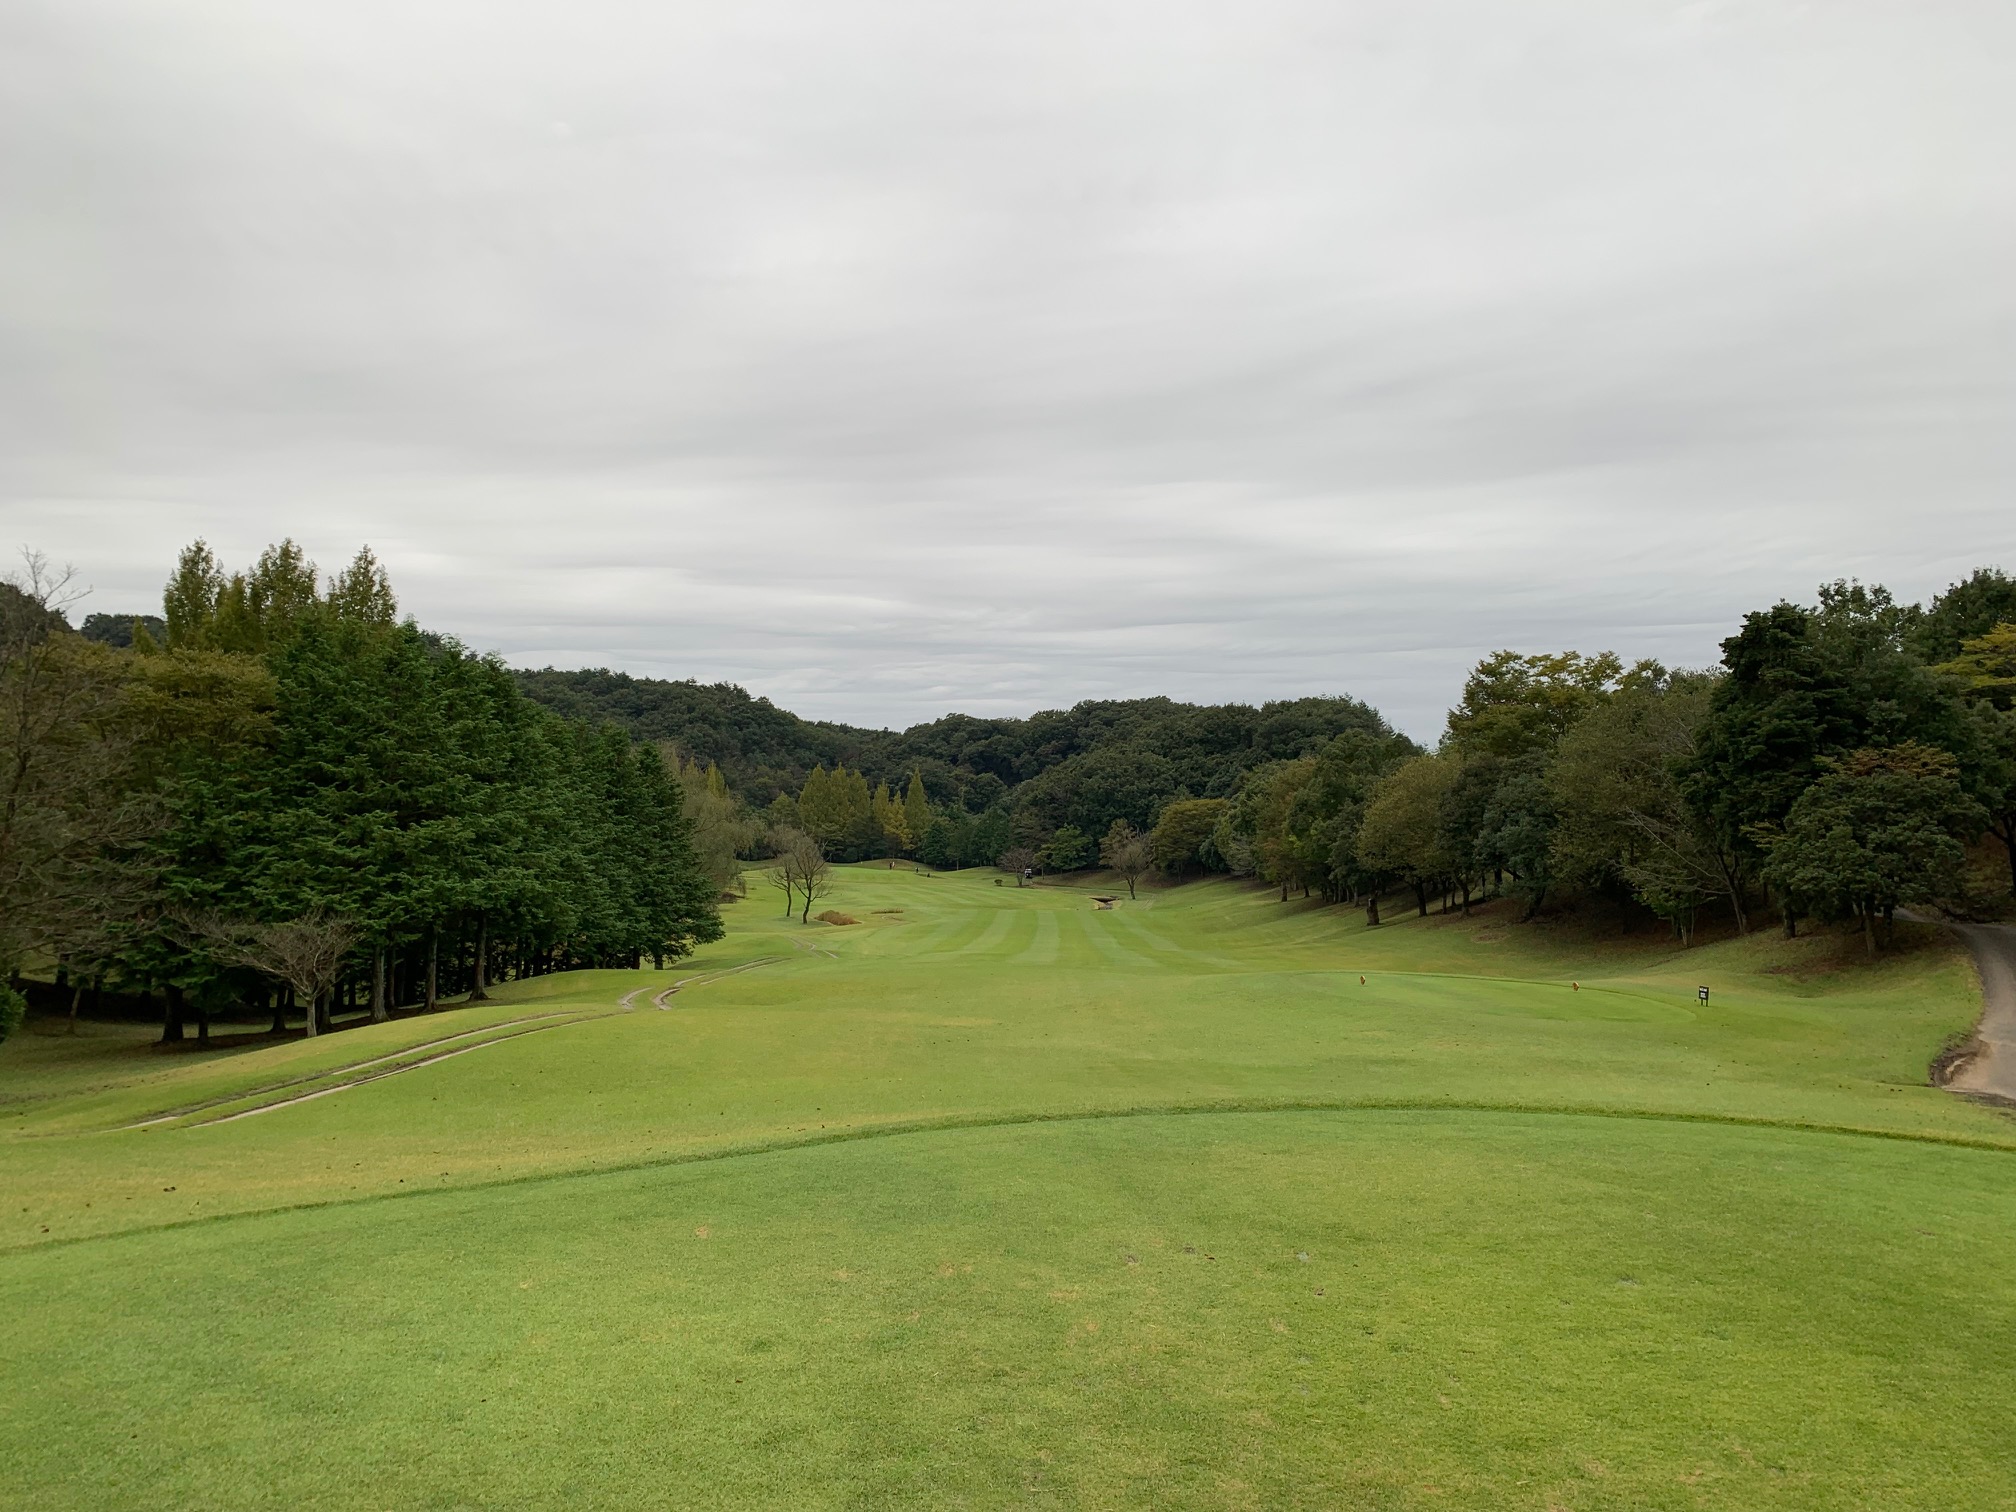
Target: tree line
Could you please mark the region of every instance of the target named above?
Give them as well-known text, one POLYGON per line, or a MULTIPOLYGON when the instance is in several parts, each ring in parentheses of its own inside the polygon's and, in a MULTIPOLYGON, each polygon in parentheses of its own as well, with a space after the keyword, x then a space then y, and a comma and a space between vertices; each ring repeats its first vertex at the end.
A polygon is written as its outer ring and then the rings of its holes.
POLYGON ((1193 866, 1261 877, 1283 890, 1363 903, 1375 924, 1383 897, 1408 896, 1419 913, 1501 891, 1520 899, 1529 918, 1549 897, 1610 898, 1639 905, 1690 942, 1703 910, 1716 910, 1740 933, 1767 909, 1789 935, 1806 919, 1854 925, 1874 951, 1902 906, 1981 910, 2016 892, 2016 586, 1997 569, 1981 569, 1925 606, 1899 605, 1884 588, 1839 582, 1821 587, 1816 605, 1780 604, 1746 615, 1712 670, 1675 672, 1649 660, 1627 667, 1614 655, 1496 653, 1474 668, 1433 752, 1398 736, 1349 732, 1312 754, 1255 769, 1228 800, 1172 803, 1154 831, 1156 858, 1172 870, 1193 866), (2001 853, 1988 867, 1981 845, 2001 853))
POLYGON ((2016 889, 2016 587, 1998 569, 1981 569, 1925 606, 1901 605, 1881 586, 1824 584, 1813 605, 1780 604, 1746 615, 1714 668, 1690 672, 1604 654, 1495 652, 1472 669, 1432 751, 1390 728, 1375 712, 1346 698, 1210 711, 1153 699, 1012 721, 942 720, 906 733, 910 750, 987 731, 957 759, 1007 760, 1031 729, 1096 729, 1099 739, 1008 785, 991 766, 934 795, 921 759, 901 791, 843 763, 815 767, 796 795, 779 794, 763 812, 778 835, 810 835, 829 858, 910 855, 930 865, 1075 870, 1103 863, 1133 889, 1143 874, 1212 871, 1259 878, 1291 894, 1361 904, 1374 924, 1397 895, 1421 913, 1509 894, 1530 918, 1550 900, 1608 900, 1661 919, 1689 943, 1705 911, 1744 933, 1766 912, 1789 933, 1807 919, 1856 925, 1874 950, 1901 906, 1980 911, 2016 889), (1998 879, 1982 845, 2002 853, 1998 879))
POLYGON ((719 936, 720 857, 711 871, 696 842, 724 816, 706 812, 707 779, 667 766, 658 750, 609 724, 562 718, 525 697, 508 668, 399 617, 391 585, 368 549, 327 581, 290 541, 268 549, 250 569, 228 573, 201 541, 181 553, 155 624, 136 618, 120 636, 94 615, 90 639, 69 629, 69 580, 36 556, 0 593, 0 969, 11 982, 31 964, 53 975, 74 1008, 90 992, 157 999, 168 1039, 224 1009, 254 1004, 315 1034, 345 1009, 384 1019, 400 1005, 430 1007, 448 993, 482 998, 490 982, 569 967, 663 961, 719 936))
POLYGON ((1746 615, 1713 668, 1690 672, 1604 654, 1496 652, 1472 669, 1432 751, 1345 696, 1205 707, 1164 699, 1094 702, 1011 721, 953 715, 898 734, 807 723, 723 684, 704 692, 709 723, 679 724, 700 687, 599 674, 521 674, 401 618, 388 580, 368 551, 326 581, 289 541, 231 573, 199 541, 177 561, 158 616, 92 616, 73 634, 67 583, 37 558, 0 596, 0 970, 50 966, 74 1005, 89 991, 157 998, 171 1037, 225 1005, 257 1001, 316 1030, 345 1009, 375 1016, 560 967, 662 961, 720 933, 714 901, 762 857, 801 918, 828 885, 827 862, 903 856, 937 867, 1114 871, 1131 891, 1148 873, 1222 872, 1368 912, 1403 898, 1419 913, 1509 894, 1531 915, 1552 900, 1608 899, 1664 920, 1686 942, 1706 912, 1744 932, 1766 915, 1791 932, 1805 920, 1855 924, 1874 950, 1901 906, 1983 909, 1991 892, 2016 890, 2016 584, 1998 569, 1980 570, 1921 607, 1851 582, 1746 615), (762 765, 729 748, 739 733, 770 740, 762 765), (2003 853, 2000 880, 1983 870, 1984 845, 2003 853))

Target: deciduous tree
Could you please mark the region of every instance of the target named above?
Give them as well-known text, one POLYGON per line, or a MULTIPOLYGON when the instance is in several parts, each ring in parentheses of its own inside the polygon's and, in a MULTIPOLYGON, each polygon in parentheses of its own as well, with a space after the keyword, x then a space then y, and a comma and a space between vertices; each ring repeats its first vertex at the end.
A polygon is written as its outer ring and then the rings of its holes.
POLYGON ((1766 874, 1776 888, 1803 911, 1828 920, 1859 918, 1870 953, 1876 950, 1875 920, 1880 916, 1888 926, 1898 905, 1947 902, 1960 891, 1965 860, 1964 836, 1977 832, 1983 815, 1961 786, 1957 763, 1949 753, 1916 743, 1890 748, 1861 750, 1829 763, 1819 778, 1795 801, 1781 831, 1770 842, 1766 874))
POLYGON ((1137 882, 1155 865, 1152 845, 1148 837, 1139 833, 1125 819, 1115 819, 1101 842, 1100 855, 1103 864, 1120 875, 1127 885, 1130 899, 1137 897, 1137 882))
POLYGON ((1045 863, 1053 870, 1063 872, 1078 870, 1090 866, 1097 858, 1097 847, 1091 838, 1075 827, 1067 825, 1060 828, 1053 833, 1044 848, 1045 863))
POLYGON ((1418 915, 1426 916, 1429 891, 1450 873, 1450 859, 1444 846, 1440 821, 1442 803, 1460 774, 1459 764, 1448 756, 1422 755, 1407 762, 1382 781, 1374 791, 1358 833, 1357 850, 1362 863, 1369 871, 1396 879, 1415 891, 1418 915))
POLYGON ((1165 805, 1149 838, 1155 864, 1172 875, 1204 863, 1202 853, 1227 805, 1225 799, 1181 799, 1165 805))
POLYGON ((1038 854, 1033 848, 1019 846, 1011 847, 998 858, 999 869, 1013 873, 1018 887, 1023 885, 1026 874, 1034 868, 1038 861, 1038 854))
POLYGON ((817 838, 801 832, 789 838, 788 843, 803 909, 800 922, 809 922, 810 908, 817 899, 830 893, 833 885, 832 872, 817 838))
POLYGON ((209 917, 188 920, 192 939, 208 952, 232 964, 245 966, 289 985, 305 1011, 305 1033, 313 1037, 318 1031, 318 1021, 361 933, 353 920, 315 909, 296 918, 267 922, 209 917))

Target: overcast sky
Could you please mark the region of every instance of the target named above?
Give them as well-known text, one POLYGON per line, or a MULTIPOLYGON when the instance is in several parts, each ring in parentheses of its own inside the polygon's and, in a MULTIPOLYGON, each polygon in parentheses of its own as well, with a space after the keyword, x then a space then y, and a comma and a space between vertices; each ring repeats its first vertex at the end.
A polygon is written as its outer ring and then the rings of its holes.
POLYGON ((153 608, 176 549, 202 535, 235 567, 289 533, 330 569, 368 540, 417 618, 512 661, 737 681, 807 715, 879 724, 1152 693, 1215 701, 1351 691, 1431 736, 1470 662, 1496 647, 1608 649, 1700 665, 1742 611, 1854 574, 1920 598, 1982 562, 2016 568, 2016 10, 2005 0, 1672 3, 1536 0, 1063 0, 995 6, 819 0, 653 3, 384 0, 0 0, 0 537, 75 563, 102 610, 153 608))

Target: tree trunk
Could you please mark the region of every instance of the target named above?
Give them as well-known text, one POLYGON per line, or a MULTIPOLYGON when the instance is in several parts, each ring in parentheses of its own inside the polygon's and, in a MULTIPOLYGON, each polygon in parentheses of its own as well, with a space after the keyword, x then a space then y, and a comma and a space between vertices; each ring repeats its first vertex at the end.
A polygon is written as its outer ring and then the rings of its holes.
POLYGON ((425 988, 425 1010, 431 1013, 436 1010, 438 1003, 439 929, 437 925, 430 929, 425 988))
POLYGON ((69 1013, 68 1032, 72 1035, 76 1035, 80 1004, 85 990, 81 977, 74 988, 69 1013))
POLYGON ((1872 958, 1876 953, 1876 944, 1874 932, 1874 910, 1866 905, 1861 910, 1864 922, 1865 953, 1872 958))
POLYGON ((473 975, 473 986, 467 998, 468 1002, 486 1001, 490 997, 487 991, 488 979, 488 952, 487 913, 479 913, 473 975))
POLYGON ((1418 881, 1413 885, 1417 898, 1417 916, 1424 918, 1428 916, 1426 885, 1418 881))
POLYGON ((374 949, 369 1009, 371 1023, 385 1023, 389 1019, 388 1000, 387 948, 381 940, 374 949))
POLYGON ((179 1043, 185 1040, 183 990, 177 985, 169 984, 164 991, 164 1021, 162 1043, 179 1043))
POLYGON ((1724 885, 1724 890, 1731 903, 1737 932, 1740 937, 1748 934, 1747 916, 1743 904, 1743 882, 1740 872, 1730 859, 1717 850, 1716 865, 1724 885))
POLYGON ((286 1029, 286 1012, 292 1006, 293 998, 291 987, 283 987, 274 991, 271 995, 272 1022, 268 1033, 274 1035, 284 1034, 286 1029))
POLYGON ((1379 899, 1377 893, 1373 891, 1368 893, 1366 899, 1366 917, 1368 927, 1377 927, 1381 924, 1379 909, 1379 899))
POLYGON ((1544 884, 1535 893, 1522 917, 1522 922, 1530 922, 1535 918, 1547 892, 1547 888, 1544 884))
POLYGON ((198 1044, 207 1048, 210 1038, 211 1012, 206 998, 199 1002, 198 1011, 198 1044))

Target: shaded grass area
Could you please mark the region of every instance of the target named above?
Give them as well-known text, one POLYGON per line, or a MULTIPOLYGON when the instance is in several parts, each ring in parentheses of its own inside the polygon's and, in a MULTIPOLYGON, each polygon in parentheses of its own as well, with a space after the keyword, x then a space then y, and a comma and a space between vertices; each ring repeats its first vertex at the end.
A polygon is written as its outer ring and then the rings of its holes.
POLYGON ((2006 1155, 1820 1135, 1510 1115, 1292 1113, 979 1129, 258 1218, 120 1238, 13 1257, 0 1277, 16 1330, 6 1395, 7 1506, 428 1507, 802 1506, 1827 1508, 2009 1506, 2016 1461, 1995 1382, 2016 1367, 2016 1274, 1999 1261, 2016 1221, 2006 1155))

